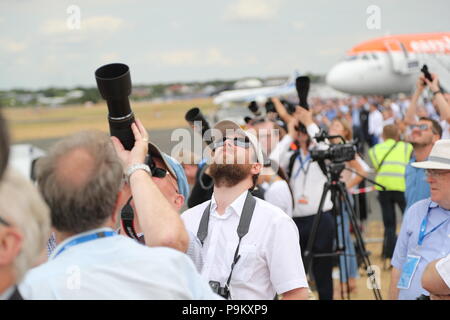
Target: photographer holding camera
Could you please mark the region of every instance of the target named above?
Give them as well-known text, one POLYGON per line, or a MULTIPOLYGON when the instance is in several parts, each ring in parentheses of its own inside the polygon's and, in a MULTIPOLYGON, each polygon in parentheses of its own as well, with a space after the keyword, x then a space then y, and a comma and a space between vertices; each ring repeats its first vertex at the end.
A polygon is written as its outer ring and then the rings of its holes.
POLYGON ((181 219, 150 177, 159 171, 157 167, 150 168, 145 162, 148 152, 148 135, 139 120, 130 125, 135 139, 131 151, 118 157, 110 137, 104 133, 93 131, 80 132, 62 140, 51 149, 48 155, 37 162, 37 183, 50 209, 58 245, 46 263, 30 271, 19 289, 26 299, 218 299, 197 272, 191 260, 183 253, 163 246, 186 247, 188 238, 181 219), (137 216, 143 229, 152 233, 145 233, 146 242, 154 247, 144 246, 133 240, 117 234, 114 230, 117 226, 118 213, 129 199, 130 191, 133 197, 137 216), (124 184, 123 156, 126 155, 126 184, 124 184))
MULTIPOLYGON (((311 144, 311 138, 304 126, 299 126, 299 120, 294 116, 304 108, 297 108, 296 114, 293 116, 283 112, 279 116, 288 121, 288 133, 277 145, 271 155, 271 159, 279 162, 281 168, 287 173, 295 202, 293 213, 293 219, 296 224, 300 234, 300 246, 304 251, 312 230, 312 226, 319 207, 321 195, 327 178, 317 162, 312 161, 309 148, 311 144)), ((320 300, 333 300, 333 285, 332 276, 333 260, 331 256, 313 258, 312 270, 320 300)), ((326 197, 322 218, 318 228, 319 236, 313 247, 314 253, 331 253, 333 249, 333 244, 335 237, 335 228, 334 219, 331 213, 332 205, 330 193, 326 197)), ((277 111, 282 110, 274 98, 276 107, 278 105, 277 111)))
POLYGON ((204 262, 200 268, 202 276, 209 281, 213 290, 228 299, 273 299, 277 294, 281 294, 283 299, 306 299, 308 295, 308 286, 302 262, 297 228, 290 218, 279 208, 263 200, 253 197, 250 192, 255 186, 264 160, 262 152, 255 136, 243 130, 234 122, 225 120, 216 124, 214 128, 216 135, 212 147, 212 162, 209 167, 211 176, 214 181, 214 192, 211 200, 187 210, 181 215, 189 232, 197 235, 197 244, 204 262))

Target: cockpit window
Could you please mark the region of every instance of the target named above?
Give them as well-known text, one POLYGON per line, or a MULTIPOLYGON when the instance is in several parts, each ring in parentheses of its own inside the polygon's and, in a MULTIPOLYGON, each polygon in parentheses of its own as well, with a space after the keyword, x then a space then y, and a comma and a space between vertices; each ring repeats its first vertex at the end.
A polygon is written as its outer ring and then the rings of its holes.
POLYGON ((356 55, 350 55, 352 56, 348 56, 345 60, 346 61, 353 61, 358 59, 358 56, 356 55))
POLYGON ((362 56, 363 61, 364 60, 369 60, 370 59, 368 55, 364 54, 362 56))
POLYGON ((374 60, 378 60, 378 55, 374 53, 371 54, 371 55, 374 60))

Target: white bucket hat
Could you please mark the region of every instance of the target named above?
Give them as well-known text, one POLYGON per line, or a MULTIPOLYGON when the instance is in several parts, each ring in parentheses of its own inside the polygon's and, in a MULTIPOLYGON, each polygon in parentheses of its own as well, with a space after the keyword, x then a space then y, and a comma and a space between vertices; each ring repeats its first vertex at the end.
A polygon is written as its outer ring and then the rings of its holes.
POLYGON ((429 156, 427 161, 417 162, 412 163, 412 167, 427 169, 437 169, 450 170, 450 139, 443 139, 437 141, 434 145, 429 156))
POLYGON ((264 164, 264 158, 261 147, 256 136, 251 133, 247 131, 245 131, 236 123, 230 120, 223 120, 217 123, 216 123, 213 129, 215 129, 219 130, 222 134, 224 136, 226 135, 226 131, 231 129, 244 135, 247 136, 255 151, 257 156, 257 161, 262 164, 264 164))

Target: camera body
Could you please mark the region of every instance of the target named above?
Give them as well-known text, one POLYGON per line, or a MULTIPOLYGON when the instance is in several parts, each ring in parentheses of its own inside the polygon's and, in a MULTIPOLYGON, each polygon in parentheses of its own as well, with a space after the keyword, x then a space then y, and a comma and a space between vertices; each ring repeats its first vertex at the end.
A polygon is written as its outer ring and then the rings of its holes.
POLYGON ((323 129, 315 138, 317 142, 324 142, 326 139, 331 140, 329 139, 340 138, 343 143, 337 144, 328 144, 329 148, 325 149, 316 148, 311 150, 311 157, 313 161, 323 161, 327 159, 335 163, 341 163, 353 160, 355 157, 357 149, 355 143, 345 143, 344 137, 338 136, 329 136, 323 129))
POLYGON ((222 287, 218 281, 209 281, 209 284, 213 292, 228 300, 230 296, 230 293, 228 287, 222 287))

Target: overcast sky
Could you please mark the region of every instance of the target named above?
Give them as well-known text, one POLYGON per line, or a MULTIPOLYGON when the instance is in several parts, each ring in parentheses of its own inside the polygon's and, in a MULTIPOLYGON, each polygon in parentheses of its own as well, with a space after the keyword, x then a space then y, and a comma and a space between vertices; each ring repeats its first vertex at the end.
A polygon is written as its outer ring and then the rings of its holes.
POLYGON ((0 0, 0 89, 7 89, 16 87, 36 89, 51 86, 95 85, 94 70, 103 64, 114 62, 122 62, 130 65, 133 84, 146 83, 237 78, 247 76, 287 75, 296 70, 303 72, 326 73, 333 64, 340 60, 351 47, 364 40, 389 34, 450 31, 450 0, 419 1, 413 0, 361 0, 335 1, 315 0, 311 1, 289 0, 141 0, 69 0, 0 0), (366 24, 371 15, 366 12, 371 4, 380 8, 380 29, 369 29, 366 24), (76 5, 81 12, 80 28, 76 29, 73 11, 67 12, 70 5, 76 5))

